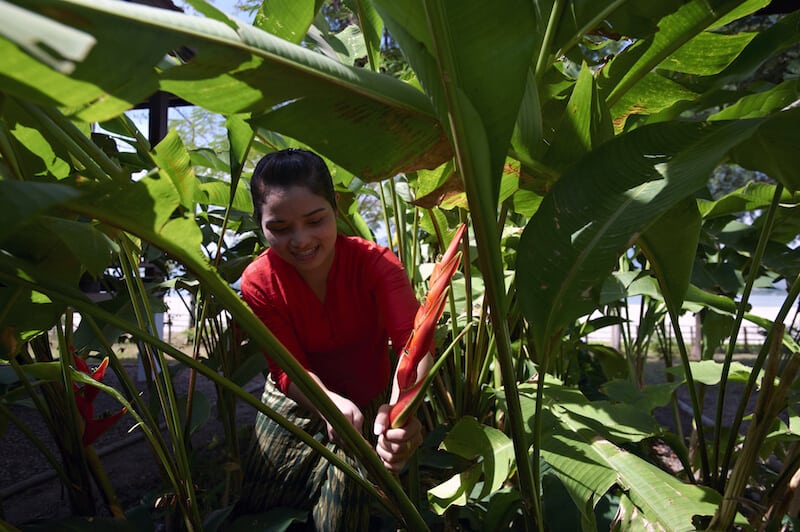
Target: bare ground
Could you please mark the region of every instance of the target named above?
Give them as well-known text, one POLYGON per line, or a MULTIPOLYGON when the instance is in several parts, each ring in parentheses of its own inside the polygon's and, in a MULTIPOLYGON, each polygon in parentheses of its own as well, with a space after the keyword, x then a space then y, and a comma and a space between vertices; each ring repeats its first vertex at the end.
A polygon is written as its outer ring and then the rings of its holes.
MULTIPOLYGON (((60 481, 52 472, 52 468, 41 453, 17 427, 9 425, 4 432, 0 431, 0 487, 1 519, 14 526, 21 527, 70 515, 70 506, 60 481)), ((139 504, 151 509, 156 498, 166 490, 157 459, 140 430, 130 431, 135 421, 131 414, 126 414, 95 442, 94 446, 115 490, 123 508, 127 510, 139 504)), ((222 425, 217 417, 215 385, 210 380, 198 375, 195 390, 206 397, 211 407, 207 420, 193 433, 191 439, 195 466, 198 471, 197 483, 211 484, 200 488, 216 490, 224 481, 221 446, 225 439, 222 425)), ((36 409, 23 406, 13 406, 13 413, 58 456, 55 443, 36 409)), ((237 409, 236 422, 245 445, 256 411, 240 403, 237 409)), ((119 410, 119 403, 102 392, 96 399, 95 414, 119 410)), ((189 370, 184 370, 173 379, 177 397, 185 396, 189 386, 189 370)), ((263 388, 263 378, 259 377, 250 382, 245 388, 258 398, 263 388)), ((95 498, 99 516, 109 515, 95 489, 95 498)), ((136 382, 137 366, 135 362, 125 364, 128 374, 136 382)), ((103 383, 116 387, 117 377, 109 369, 103 383)), ((147 389, 146 383, 137 381, 140 390, 147 389)), ((0 521, 0 531, 4 528, 0 521)))

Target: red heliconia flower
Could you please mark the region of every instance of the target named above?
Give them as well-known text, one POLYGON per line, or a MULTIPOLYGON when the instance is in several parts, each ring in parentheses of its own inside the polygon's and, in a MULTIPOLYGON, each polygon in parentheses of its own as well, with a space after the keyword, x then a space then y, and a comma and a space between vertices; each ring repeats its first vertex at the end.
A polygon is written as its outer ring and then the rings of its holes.
POLYGON ((461 256, 459 247, 468 227, 463 223, 457 231, 441 260, 434 267, 429 280, 429 290, 422 305, 416 313, 413 330, 407 341, 400 358, 397 371, 397 381, 400 392, 397 401, 390 411, 390 423, 394 426, 403 426, 410 413, 407 409, 421 389, 424 378, 418 378, 417 366, 426 354, 431 351, 436 326, 444 310, 450 281, 458 268, 461 256))
MULTIPOLYGON (((117 413, 99 418, 95 418, 93 404, 95 399, 99 392, 99 388, 89 385, 79 386, 73 383, 76 404, 79 414, 84 422, 82 441, 84 446, 89 446, 101 435, 111 427, 126 411, 124 407, 117 413)), ((108 357, 104 358, 100 365, 92 372, 84 360, 79 357, 74 358, 76 368, 81 372, 90 376, 96 381, 101 382, 104 377, 108 364, 108 357)))

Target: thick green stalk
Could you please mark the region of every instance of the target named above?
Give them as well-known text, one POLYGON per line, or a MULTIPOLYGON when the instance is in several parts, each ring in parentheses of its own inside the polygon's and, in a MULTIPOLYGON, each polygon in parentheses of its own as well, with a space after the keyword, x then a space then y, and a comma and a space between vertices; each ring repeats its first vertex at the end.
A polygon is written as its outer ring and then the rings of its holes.
POLYGON ((411 260, 407 267, 410 270, 406 273, 409 275, 412 286, 416 286, 417 276, 418 255, 419 243, 418 239, 419 225, 419 208, 414 206, 413 215, 414 216, 412 234, 411 255, 411 260))
POLYGON ((751 292, 759 273, 759 267, 772 231, 783 190, 783 186, 777 183, 755 250, 750 260, 750 269, 740 302, 738 306, 724 360, 718 394, 713 443, 715 447, 713 455, 714 463, 713 473, 715 482, 721 489, 727 472, 719 471, 721 434, 724 409, 724 404, 729 373, 739 333, 751 292))
MULTIPOLYGON (((722 501, 710 525, 709 530, 732 530, 738 507, 754 466, 758 461, 762 445, 779 413, 785 408, 787 395, 800 366, 800 354, 794 354, 780 372, 780 383, 775 387, 775 381, 778 377, 784 328, 783 323, 777 323, 775 327, 776 333, 772 336, 768 353, 768 359, 757 403, 753 413, 753 420, 748 429, 740 455, 737 459, 726 485, 722 501)), ((735 439, 735 435, 731 434, 731 439, 735 439)))
MULTIPOLYGON (((727 471, 733 458, 734 449, 738 432, 744 417, 747 404, 758 379, 759 374, 769 352, 769 347, 777 334, 783 339, 783 327, 773 325, 769 330, 763 345, 754 363, 748 380, 742 393, 738 407, 730 428, 730 434, 720 467, 720 471, 727 471)), ((792 308, 800 292, 800 275, 798 275, 789 289, 788 293, 773 323, 778 324, 783 324, 792 308)), ((726 475, 720 475, 722 479, 726 475)))
POLYGON ((558 29, 559 22, 561 18, 561 14, 565 5, 565 0, 554 0, 548 22, 542 42, 539 48, 539 53, 535 68, 535 78, 537 82, 541 80, 546 69, 551 66, 552 60, 550 49, 558 29))
MULTIPOLYGON (((385 227, 387 238, 387 244, 390 249, 392 247, 391 226, 388 211, 388 206, 384 189, 383 183, 378 183, 377 187, 379 192, 382 208, 383 219, 385 227)), ((389 180, 388 183, 392 183, 389 180)))
POLYGON ((464 183, 468 200, 473 216, 473 224, 478 250, 478 259, 485 277, 486 293, 491 311, 491 317, 497 342, 499 360, 507 397, 508 414, 514 446, 525 518, 527 527, 532 530, 534 514, 538 527, 543 530, 542 512, 539 497, 539 484, 535 481, 528 453, 520 400, 515 377, 510 335, 505 317, 505 291, 499 243, 496 230, 497 215, 495 203, 491 195, 481 194, 480 181, 492 178, 477 169, 471 151, 468 136, 474 133, 467 130, 463 96, 458 83, 458 74, 452 50, 452 43, 444 6, 439 0, 425 0, 424 6, 446 100, 450 130, 454 147, 457 167, 464 183))
POLYGON ((395 231, 397 246, 397 253, 401 263, 408 270, 410 266, 407 262, 408 257, 406 244, 405 223, 400 211, 400 200, 399 195, 396 191, 394 185, 394 181, 390 179, 390 193, 392 200, 395 223, 395 231))

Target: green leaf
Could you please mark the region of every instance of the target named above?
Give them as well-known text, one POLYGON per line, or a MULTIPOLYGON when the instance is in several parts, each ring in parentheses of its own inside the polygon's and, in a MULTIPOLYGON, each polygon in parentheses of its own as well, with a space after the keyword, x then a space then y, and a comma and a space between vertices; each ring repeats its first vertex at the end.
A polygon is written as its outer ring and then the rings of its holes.
POLYGON ((642 234, 638 242, 645 253, 659 282, 665 300, 678 315, 690 281, 702 224, 702 220, 695 200, 689 197, 684 199, 659 219, 642 234))
MULTIPOLYGON (((704 219, 719 217, 765 208, 769 206, 775 193, 775 185, 759 182, 749 182, 744 186, 714 201, 698 199, 698 207, 704 219)), ((797 194, 784 190, 781 195, 781 203, 786 204, 797 203, 800 199, 797 194)))
POLYGON ((72 169, 69 163, 69 154, 54 137, 52 131, 29 113, 12 98, 4 98, 0 109, 3 119, 2 128, 8 128, 9 141, 12 149, 4 151, 4 158, 8 159, 7 164, 18 169, 17 179, 30 179, 33 175, 45 180, 62 179, 68 176, 72 169))
POLYGON ((543 163, 556 169, 562 169, 570 166, 584 155, 613 136, 613 130, 610 115, 603 102, 599 97, 591 70, 588 66, 584 64, 557 129, 550 141, 550 147, 546 152, 543 159, 543 163))
POLYGON ((800 145, 800 130, 797 126, 800 121, 800 108, 796 107, 769 117, 757 130, 750 140, 737 146, 732 150, 731 155, 733 161, 746 168, 763 172, 781 183, 789 190, 793 192, 800 189, 800 174, 796 171, 800 163, 800 156, 796 147, 800 145))
POLYGON ((153 160, 159 168, 159 174, 162 178, 171 180, 180 198, 180 205, 193 214, 198 195, 198 186, 189 154, 184 147, 176 130, 170 130, 154 149, 152 153, 153 160))
POLYGON ((673 393, 683 384, 683 380, 647 385, 641 390, 629 380, 616 379, 603 384, 602 389, 611 400, 628 404, 635 408, 643 410, 647 412, 652 413, 655 408, 665 406, 672 398, 673 393))
MULTIPOLYGON (((207 182, 199 184, 200 196, 197 203, 226 207, 230 200, 231 183, 220 180, 210 180, 207 182)), ((237 188, 235 197, 231 206, 235 209, 242 212, 251 213, 253 209, 252 200, 249 191, 242 186, 237 188)))
POLYGON ((227 134, 230 146, 229 154, 232 188, 237 188, 237 198, 239 189, 238 184, 244 164, 254 138, 254 132, 247 120, 247 115, 234 115, 227 118, 226 122, 227 134))
POLYGON ((716 74, 727 68, 758 33, 749 33, 725 34, 707 32, 702 32, 659 64, 659 69, 703 76, 716 74))
POLYGON ((475 465, 455 475, 446 481, 428 490, 428 499, 432 510, 440 515, 444 513, 446 509, 453 505, 458 506, 466 506, 469 500, 470 490, 479 481, 481 474, 481 466, 475 465))
MULTIPOLYGON (((578 396, 549 379, 545 383, 546 402, 543 411, 546 418, 541 443, 542 455, 562 481, 580 510, 588 514, 603 495, 616 483, 628 494, 642 513, 642 518, 657 523, 666 530, 692 530, 692 515, 713 515, 721 496, 711 489, 683 483, 678 479, 619 447, 606 438, 606 430, 615 430, 606 424, 631 426, 630 421, 616 416, 609 418, 594 415, 577 401, 569 398, 578 396), (572 413, 576 406, 582 415, 572 413), (557 394, 552 395, 550 388, 557 394)), ((520 385, 521 398, 525 413, 533 414, 535 402, 535 384, 520 385)), ((589 403, 593 409, 596 403, 589 403)))
POLYGON ((350 0, 345 2, 350 6, 351 10, 357 14, 359 23, 367 50, 369 60, 373 70, 378 71, 380 67, 381 51, 381 46, 383 35, 384 24, 375 8, 372 0, 350 0))
POLYGON ((297 44, 302 42, 318 11, 322 4, 321 0, 264 0, 257 11, 254 23, 255 26, 284 40, 297 44))
POLYGON ((795 79, 785 81, 767 90, 743 97, 734 104, 710 116, 708 120, 723 120, 741 118, 753 118, 765 116, 788 106, 798 100, 800 96, 800 80, 795 79))
POLYGON ((86 58, 95 43, 91 36, 48 19, 40 15, 20 8, 7 2, 3 2, 0 6, 0 20, 17 20, 18 24, 4 24, 0 30, 0 35, 18 44, 25 51, 32 56, 37 58, 55 70, 64 73, 71 73, 75 66, 73 61, 80 61, 86 58))
POLYGON ((78 191, 64 185, 29 182, 22 182, 6 180, 0 180, 0 243, 8 235, 19 229, 23 225, 29 222, 40 213, 69 200, 76 198, 80 195, 78 191))
MULTIPOLYGON (((751 78, 766 61, 790 47, 800 42, 800 33, 797 29, 800 18, 800 11, 795 11, 779 19, 769 27, 759 33, 730 65, 723 72, 709 79, 710 84, 715 87, 721 87, 731 83, 751 78)), ((753 2, 745 2, 746 5, 753 2)))
POLYGON ((224 23, 236 30, 236 24, 228 15, 205 0, 185 0, 189 5, 205 16, 224 23))
MULTIPOLYGON (((724 365, 713 360, 690 361, 691 372, 694 380, 700 383, 712 386, 720 383, 723 366, 724 365)), ((739 362, 733 361, 730 366, 730 373, 727 380, 734 382, 746 383, 749 379, 752 372, 751 368, 739 362)), ((683 376, 683 367, 678 366, 665 370, 678 376, 683 376)))
POLYGON ((652 115, 670 107, 680 101, 694 101, 698 95, 685 87, 656 72, 652 72, 647 74, 641 79, 614 104, 610 112, 613 117, 614 128, 616 132, 624 131, 629 116, 636 115, 652 115))
POLYGON ((489 174, 482 178, 490 181, 491 199, 495 205, 499 193, 500 175, 525 88, 536 37, 528 30, 535 24, 535 14, 529 2, 514 0, 498 3, 466 3, 448 0, 440 4, 447 32, 436 37, 448 41, 445 45, 451 55, 447 58, 440 57, 442 51, 435 48, 428 33, 425 8, 419 0, 399 1, 377 1, 376 6, 383 17, 391 34, 397 39, 433 102, 442 123, 447 123, 448 103, 442 98, 441 71, 450 66, 436 62, 449 61, 455 71, 446 73, 462 94, 472 105, 484 126, 489 148, 489 174), (503 97, 498 99, 495 95, 497 86, 503 87, 503 97), (486 24, 486 20, 492 20, 493 24, 486 24))
POLYGON ((245 516, 237 518, 226 530, 233 532, 283 532, 289 529, 293 523, 306 523, 308 519, 308 511, 285 507, 278 507, 263 513, 245 516))
MULTIPOLYGON (((191 417, 189 425, 189 430, 190 434, 194 433, 206 423, 210 417, 211 411, 211 406, 207 397, 201 391, 196 391, 192 396, 191 413, 191 417)), ((187 396, 183 396, 178 399, 177 404, 178 411, 181 413, 181 423, 185 424, 185 418, 187 403, 187 396)))
POLYGON ((266 370, 267 366, 266 358, 264 356, 261 352, 255 352, 247 357, 236 369, 235 373, 229 377, 233 382, 240 386, 244 386, 252 380, 256 376, 266 370))
POLYGON ((614 266, 618 256, 654 222, 685 198, 704 185, 710 172, 728 151, 749 139, 762 123, 757 120, 728 123, 720 129, 714 124, 665 123, 646 126, 615 138, 587 155, 556 183, 526 227, 520 240, 517 269, 527 273, 518 279, 520 303, 540 347, 559 330, 578 317, 589 313, 595 308, 600 285, 614 266))
POLYGON ((111 263, 115 253, 119 251, 118 246, 104 233, 98 230, 94 224, 52 217, 41 217, 42 223, 47 224, 48 229, 60 238, 76 259, 85 267, 87 272, 99 278, 111 263))
MULTIPOLYGON (((440 447, 463 458, 471 460, 480 459, 484 482, 482 490, 479 495, 480 499, 499 489, 508 478, 513 469, 514 459, 514 453, 512 441, 501 431, 483 424, 479 424, 474 417, 463 417, 450 431, 445 438, 440 447)), ((467 491, 471 491, 471 487, 467 487, 467 491)))
MULTIPOLYGON (((159 88, 212 111, 227 114, 252 112, 254 123, 299 139, 362 177, 375 180, 409 170, 435 167, 451 156, 450 148, 428 100, 418 90, 398 80, 359 68, 347 67, 300 46, 289 43, 252 26, 241 24, 236 31, 222 22, 134 4, 103 0, 66 4, 54 0, 36 0, 43 11, 56 13, 61 20, 74 24, 81 20, 81 30, 91 33, 97 43, 85 61, 79 64, 72 76, 86 83, 72 89, 63 75, 50 80, 56 89, 46 95, 45 103, 80 107, 77 115, 87 121, 108 119, 140 102, 159 88), (197 52, 187 64, 155 69, 165 55, 185 45, 197 52), (311 122, 326 123, 326 128, 308 128, 311 122), (353 150, 354 139, 358 139, 359 150, 353 150), (327 127, 338 137, 327 135, 327 127), (130 42, 140 43, 131 49, 130 42)), ((15 80, 6 84, 0 75, 0 86, 24 98, 34 98, 44 66, 22 52, 15 52, 9 69, 0 64, 0 73, 15 80), (16 78, 19 71, 27 74, 16 78)), ((2 40, 11 52, 16 48, 9 42, 2 40)))
POLYGON ((61 363, 57 361, 53 362, 38 362, 21 366, 24 373, 33 378, 50 382, 59 382, 62 378, 61 363))
MULTIPOLYGON (((4 18, 6 27, 27 27, 29 35, 7 34, 0 41, 0 53, 5 59, 0 65, 0 86, 19 97, 45 105, 61 105, 73 109, 76 117, 87 122, 110 118, 142 101, 158 88, 152 66, 158 63, 168 51, 177 48, 179 43, 174 40, 161 39, 149 28, 144 25, 137 27, 109 25, 102 30, 91 17, 84 17, 75 11, 79 8, 59 2, 25 2, 27 8, 36 8, 41 13, 47 13, 50 18, 28 11, 11 13, 4 18), (119 67, 121 56, 131 65, 139 65, 137 73, 119 67), (36 36, 37 40, 46 36, 45 46, 30 42, 30 36, 36 36), (104 31, 107 38, 103 43, 91 30, 104 31), (63 22, 68 21, 81 27, 74 29, 63 22), (24 50, 27 44, 33 53, 29 56, 24 50), (140 46, 129 46, 140 39, 140 46), (58 71, 50 70, 57 65, 58 71)), ((126 5, 114 2, 102 2, 120 11, 126 11, 126 5)))

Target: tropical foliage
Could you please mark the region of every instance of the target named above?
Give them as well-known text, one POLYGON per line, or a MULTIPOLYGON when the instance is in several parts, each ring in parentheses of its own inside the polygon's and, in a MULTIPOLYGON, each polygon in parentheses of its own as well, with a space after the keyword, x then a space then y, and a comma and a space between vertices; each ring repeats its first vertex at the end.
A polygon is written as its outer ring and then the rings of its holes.
MULTIPOLYGON (((109 0, 0 1, 0 317, 0 358, 16 379, 0 399, 0 417, 23 427, 7 406, 28 396, 58 437, 61 461, 35 440, 57 470, 78 516, 97 513, 86 494, 96 484, 104 494, 110 514, 125 518, 83 432, 74 390, 93 386, 115 396, 147 438, 174 495, 173 520, 188 529, 210 528, 220 514, 199 506, 185 439, 186 419, 165 368, 176 362, 216 382, 220 407, 243 401, 270 416, 276 414, 242 389, 266 349, 328 418, 362 467, 358 472, 307 436, 299 434, 371 493, 376 504, 405 528, 660 529, 794 527, 799 456, 797 410, 798 331, 785 328, 800 291, 798 250, 798 50, 800 9, 775 9, 768 0, 674 0, 659 2, 528 0, 465 3, 446 0, 352 0, 342 29, 321 20, 322 1, 264 0, 250 25, 226 15, 202 0, 190 0, 198 16, 109 0), (438 334, 439 356, 421 415, 429 430, 429 450, 410 468, 405 490, 284 348, 239 299, 233 287, 245 263, 262 248, 251 219, 247 183, 252 155, 292 145, 307 145, 330 160, 341 193, 341 230, 373 237, 358 211, 357 194, 379 194, 390 240, 422 295, 431 266, 462 221, 471 229, 438 334), (227 148, 188 150, 174 130, 152 147, 124 112, 161 90, 225 118, 227 148), (206 358, 188 356, 158 338, 153 317, 158 291, 173 285, 192 290, 198 302, 198 342, 206 345, 206 358), (122 330, 142 342, 159 405, 154 412, 125 377, 111 344, 122 330), (722 163, 760 172, 769 177, 713 200, 706 187, 722 163), (627 326, 626 301, 641 297, 640 328, 619 349, 586 341, 592 329, 627 326), (676 400, 679 387, 689 393, 693 421, 690 434, 655 423, 652 410, 676 400), (785 282, 786 299, 775 321, 747 313, 753 287, 785 282), (745 320, 763 327, 767 337, 750 368, 733 361, 739 333, 745 320), (703 361, 692 361, 677 320, 685 312, 696 313, 703 326, 703 361), (92 378, 78 359, 106 357, 125 388, 117 391, 92 378), (81 279, 106 278, 110 269, 121 273, 107 286, 108 301, 96 305, 81 291, 81 279), (669 370, 663 383, 645 383, 647 355, 659 352, 669 370), (667 445, 682 467, 665 472, 648 452, 656 441, 667 445), (744 383, 734 420, 724 423, 721 409, 732 381, 744 383), (156 287, 143 283, 138 267, 155 260, 168 280, 156 287), (764 66, 789 57, 780 79, 760 77, 764 66), (703 399, 714 392, 719 406, 708 424, 703 399), (53 328, 59 340, 56 354, 43 337, 53 328), (747 411, 748 398, 759 391, 755 411, 747 411), (394 47, 401 49, 405 63, 398 68, 394 47)), ((235 427, 229 424, 227 450, 236 459, 235 427)))

